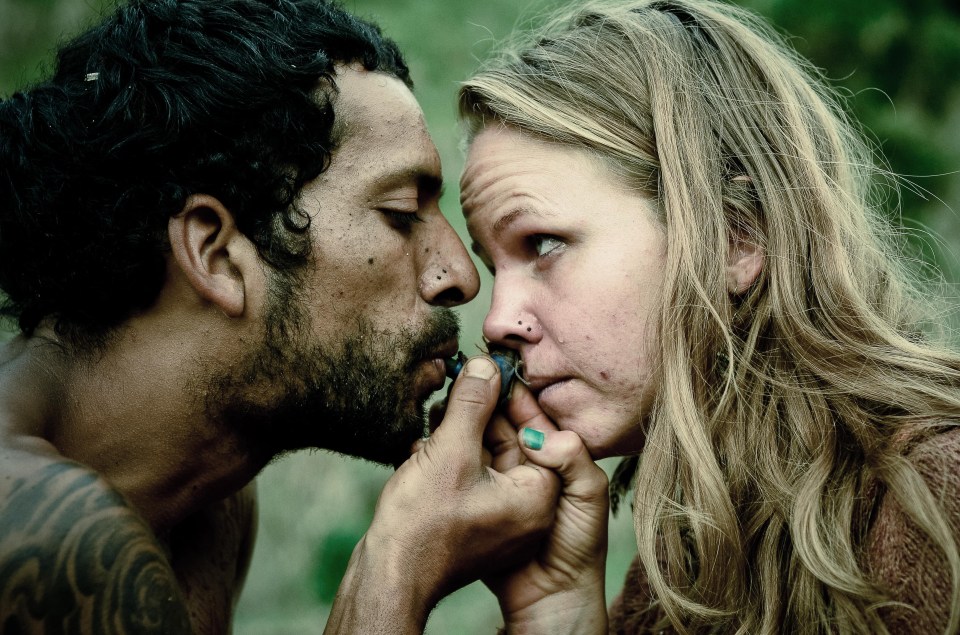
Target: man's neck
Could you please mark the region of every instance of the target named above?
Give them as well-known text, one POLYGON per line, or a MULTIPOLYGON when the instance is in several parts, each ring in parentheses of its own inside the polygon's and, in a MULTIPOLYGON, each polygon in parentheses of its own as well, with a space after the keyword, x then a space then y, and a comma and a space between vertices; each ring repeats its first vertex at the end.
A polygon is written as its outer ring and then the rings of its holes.
POLYGON ((190 344, 163 346, 136 336, 135 332, 125 332, 97 355, 73 354, 51 335, 42 333, 30 338, 18 338, 8 344, 0 370, 0 406, 14 435, 44 438, 63 456, 89 466, 109 480, 161 535, 204 505, 227 496, 247 484, 265 464, 266 458, 252 458, 235 436, 209 420, 204 411, 202 379, 184 375, 184 356, 190 344))

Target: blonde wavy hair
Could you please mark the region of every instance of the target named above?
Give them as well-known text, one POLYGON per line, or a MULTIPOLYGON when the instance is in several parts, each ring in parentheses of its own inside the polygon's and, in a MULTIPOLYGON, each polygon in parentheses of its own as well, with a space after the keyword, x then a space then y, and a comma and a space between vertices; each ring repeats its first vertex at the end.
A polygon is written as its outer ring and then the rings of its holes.
POLYGON ((656 204, 667 236, 667 264, 659 326, 659 394, 646 422, 647 442, 636 469, 634 515, 640 557, 654 594, 670 625, 678 630, 750 633, 887 633, 878 610, 889 600, 865 570, 862 556, 870 515, 879 496, 890 494, 942 552, 953 589, 947 632, 960 629, 960 554, 945 511, 905 454, 910 443, 960 422, 960 356, 930 333, 920 274, 904 255, 902 242, 885 217, 875 156, 821 75, 793 51, 773 29, 742 8, 706 0, 635 1, 581 5, 514 43, 461 86, 460 111, 471 137, 488 125, 506 124, 546 140, 591 151, 656 204), (750 241, 766 253, 762 272, 745 295, 730 295, 725 280, 726 253, 739 241, 750 241))

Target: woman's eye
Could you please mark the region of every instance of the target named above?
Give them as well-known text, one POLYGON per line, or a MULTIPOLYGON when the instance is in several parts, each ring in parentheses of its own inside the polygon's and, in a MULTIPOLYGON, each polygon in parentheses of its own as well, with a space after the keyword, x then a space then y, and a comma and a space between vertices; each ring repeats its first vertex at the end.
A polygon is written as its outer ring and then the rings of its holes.
POLYGON ((386 216, 392 226, 397 229, 408 230, 416 223, 423 222, 423 219, 415 212, 407 212, 388 209, 381 209, 380 212, 386 216))
POLYGON ((532 243, 539 257, 543 257, 564 246, 564 242, 558 238, 550 235, 539 234, 531 237, 532 243))

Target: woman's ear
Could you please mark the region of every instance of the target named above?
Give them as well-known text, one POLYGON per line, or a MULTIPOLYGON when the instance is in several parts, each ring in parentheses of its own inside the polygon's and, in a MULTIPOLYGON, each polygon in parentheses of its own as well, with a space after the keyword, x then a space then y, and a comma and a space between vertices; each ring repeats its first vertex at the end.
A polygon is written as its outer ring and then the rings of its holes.
POLYGON ((756 280, 763 266, 765 258, 764 249, 754 241, 738 235, 730 242, 726 271, 726 277, 727 289, 731 294, 740 295, 747 291, 756 280))
POLYGON ((168 231, 172 255, 190 285, 201 298, 217 306, 229 317, 238 317, 243 314, 245 307, 244 265, 249 261, 252 244, 237 228, 232 213, 217 199, 209 195, 197 194, 189 196, 182 210, 168 221, 168 231))

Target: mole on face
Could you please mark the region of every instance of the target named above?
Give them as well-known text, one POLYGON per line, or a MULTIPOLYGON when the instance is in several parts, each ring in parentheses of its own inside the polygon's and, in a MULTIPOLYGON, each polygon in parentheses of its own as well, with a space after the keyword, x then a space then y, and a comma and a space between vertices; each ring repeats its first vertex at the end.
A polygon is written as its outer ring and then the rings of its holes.
POLYGON ((374 263, 374 259, 375 258, 371 257, 367 259, 368 265, 372 265, 374 263))
POLYGON ((605 380, 607 380, 609 379, 609 375, 607 371, 601 371, 600 374, 601 378, 605 380))

